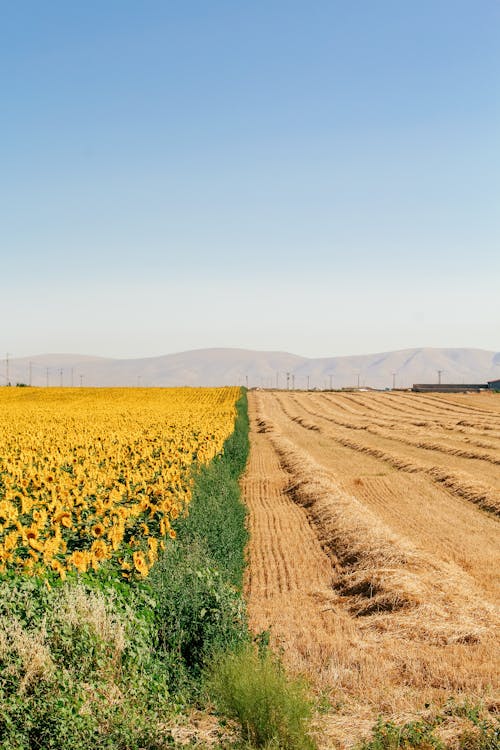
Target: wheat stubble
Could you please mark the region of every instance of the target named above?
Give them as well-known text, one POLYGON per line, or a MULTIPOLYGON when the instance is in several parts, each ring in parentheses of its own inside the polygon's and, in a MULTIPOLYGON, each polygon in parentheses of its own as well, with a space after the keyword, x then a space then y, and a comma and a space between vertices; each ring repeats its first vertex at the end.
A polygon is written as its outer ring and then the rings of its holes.
MULTIPOLYGON (((383 409, 379 400, 366 410, 361 398, 349 412, 346 400, 322 414, 316 395, 250 392, 251 453, 242 489, 249 508, 250 541, 246 591, 251 625, 255 632, 270 629, 272 644, 281 651, 290 669, 307 674, 318 690, 325 691, 337 708, 322 719, 320 742, 325 748, 335 743, 348 744, 368 729, 380 712, 399 720, 418 716, 426 704, 441 705, 451 694, 462 693, 493 704, 496 699, 498 664, 498 582, 493 565, 498 556, 498 519, 452 491, 453 487, 440 487, 424 472, 409 473, 390 466, 375 451, 365 453, 343 443, 346 428, 331 421, 333 412, 368 424, 383 409)), ((354 430, 355 441, 363 441, 365 430, 354 430)), ((401 402, 409 416, 410 400, 401 402)))

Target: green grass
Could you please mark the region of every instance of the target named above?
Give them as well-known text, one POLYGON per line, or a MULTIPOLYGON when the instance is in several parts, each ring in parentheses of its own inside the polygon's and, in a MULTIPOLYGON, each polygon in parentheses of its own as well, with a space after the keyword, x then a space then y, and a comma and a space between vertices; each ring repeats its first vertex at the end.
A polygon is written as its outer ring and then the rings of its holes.
POLYGON ((211 664, 207 679, 207 690, 220 712, 239 723, 243 739, 253 748, 275 748, 281 750, 313 750, 315 746, 307 731, 311 719, 313 706, 305 683, 298 679, 291 679, 285 672, 280 660, 268 650, 258 650, 248 645, 235 651, 222 655, 211 664))
POLYGON ((400 725, 387 721, 380 718, 374 728, 370 739, 358 745, 355 750, 500 750, 500 721, 487 714, 482 706, 465 701, 460 703, 450 700, 442 711, 438 711, 433 718, 426 721, 415 721, 400 725), (451 744, 445 744, 439 736, 439 728, 445 726, 454 716, 462 719, 464 723, 463 727, 451 744))
POLYGON ((248 537, 245 524, 246 510, 241 500, 238 479, 246 464, 249 446, 246 394, 238 402, 234 432, 225 443, 222 454, 198 471, 188 517, 176 522, 177 541, 169 545, 150 575, 149 583, 156 602, 155 617, 159 648, 169 665, 172 683, 178 686, 191 687, 196 690, 202 669, 213 653, 232 648, 249 638, 244 603, 241 592, 245 562, 245 548, 248 537))
POLYGON ((380 719, 374 728, 372 738, 358 746, 358 750, 410 750, 413 748, 419 748, 422 750, 444 750, 444 746, 433 732, 434 728, 434 724, 420 721, 409 723, 399 726, 391 722, 384 721, 380 719))
POLYGON ((237 414, 234 431, 225 443, 222 454, 216 457, 210 465, 201 468, 197 475, 189 515, 186 519, 182 519, 177 523, 176 528, 179 542, 184 547, 194 543, 203 546, 211 563, 227 581, 241 590, 245 565, 245 549, 248 539, 248 534, 245 526, 246 508, 241 500, 238 480, 246 465, 249 450, 247 400, 245 392, 237 403, 237 414))

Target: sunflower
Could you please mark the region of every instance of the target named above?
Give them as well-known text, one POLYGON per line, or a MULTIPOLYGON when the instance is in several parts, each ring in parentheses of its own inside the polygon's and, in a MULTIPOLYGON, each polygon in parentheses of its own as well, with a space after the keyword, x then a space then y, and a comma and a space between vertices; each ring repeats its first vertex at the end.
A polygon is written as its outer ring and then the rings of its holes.
POLYGON ((109 550, 106 544, 103 540, 98 539, 92 543, 91 549, 91 553, 96 560, 100 561, 106 559, 110 556, 109 554, 109 550))
POLYGON ((144 557, 144 553, 141 551, 137 551, 133 553, 133 558, 134 566, 137 572, 138 572, 143 576, 148 576, 149 568, 144 557))
POLYGON ((29 538, 28 541, 31 548, 39 552, 43 552, 44 550, 44 546, 43 542, 42 542, 37 539, 33 538, 29 538))
POLYGON ((60 578, 64 581, 66 578, 66 570, 58 560, 53 559, 50 563, 52 569, 59 574, 60 578))
POLYGON ((151 566, 154 564, 157 558, 158 540, 151 536, 148 540, 148 549, 149 547, 148 555, 148 559, 151 566))
POLYGON ((66 528, 71 528, 72 526, 71 516, 69 512, 63 511, 54 516, 54 523, 59 523, 66 528))
POLYGON ((86 551, 74 551, 69 558, 68 563, 74 565, 79 572, 84 573, 86 572, 90 561, 89 558, 89 553, 86 551))

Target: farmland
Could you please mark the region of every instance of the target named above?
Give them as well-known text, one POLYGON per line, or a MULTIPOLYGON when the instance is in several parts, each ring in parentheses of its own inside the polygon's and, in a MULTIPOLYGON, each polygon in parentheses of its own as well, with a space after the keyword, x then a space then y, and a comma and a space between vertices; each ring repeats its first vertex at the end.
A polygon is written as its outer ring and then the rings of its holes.
MULTIPOLYGON (((399 723, 430 716, 434 710, 453 713, 455 702, 465 701, 493 714, 498 710, 498 653, 500 541, 500 399, 494 395, 453 395, 394 393, 314 393, 257 391, 249 395, 252 447, 242 489, 250 509, 249 567, 246 582, 250 622, 256 632, 269 629, 273 646, 282 650, 289 669, 308 674, 320 694, 327 695, 331 710, 323 717, 320 746, 350 745, 355 737, 365 736, 380 715, 399 723)), ((451 733, 460 734, 460 719, 455 718, 451 733)))
POLYGON ((500 401, 495 394, 476 396, 258 391, 249 392, 251 452, 241 484, 249 515, 241 502, 239 480, 249 456, 246 399, 239 389, 65 389, 3 388, 0 399, 0 745, 23 750, 39 747, 161 749, 190 745, 216 750, 270 746, 292 750, 344 748, 371 737, 378 716, 384 738, 363 750, 388 750, 404 736, 403 747, 490 750, 498 738, 491 722, 498 711, 499 507, 500 401), (263 695, 269 718, 258 726, 263 695), (309 694, 302 677, 313 687, 313 721, 309 694), (439 727, 444 745, 428 733, 439 727), (475 740, 459 739, 472 727, 475 740), (235 695, 246 696, 238 708, 232 702, 235 695))
POLYGON ((1 389, 0 400, 0 571, 13 570, 34 575, 50 569, 63 577, 70 571, 83 573, 110 561, 120 569, 123 576, 147 575, 167 537, 176 537, 170 522, 188 510, 192 480, 190 473, 193 466, 206 464, 219 452, 233 428, 235 404, 239 389, 201 389, 135 390, 1 389))

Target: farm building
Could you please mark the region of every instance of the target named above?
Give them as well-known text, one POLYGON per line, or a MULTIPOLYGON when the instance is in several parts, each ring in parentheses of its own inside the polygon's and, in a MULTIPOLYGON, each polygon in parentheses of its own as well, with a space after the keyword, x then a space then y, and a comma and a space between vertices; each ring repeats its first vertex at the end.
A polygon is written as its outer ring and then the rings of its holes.
MULTIPOLYGON (((413 384, 412 391, 417 392, 429 392, 452 393, 456 393, 470 391, 475 391, 477 392, 487 390, 491 387, 490 383, 476 384, 438 384, 413 384)), ((498 384, 498 390, 500 390, 500 381, 490 381, 498 384)), ((494 386, 493 389, 497 389, 494 386)))
POLYGON ((497 380, 488 381, 488 389, 496 391, 500 391, 500 379, 495 379, 497 380))

